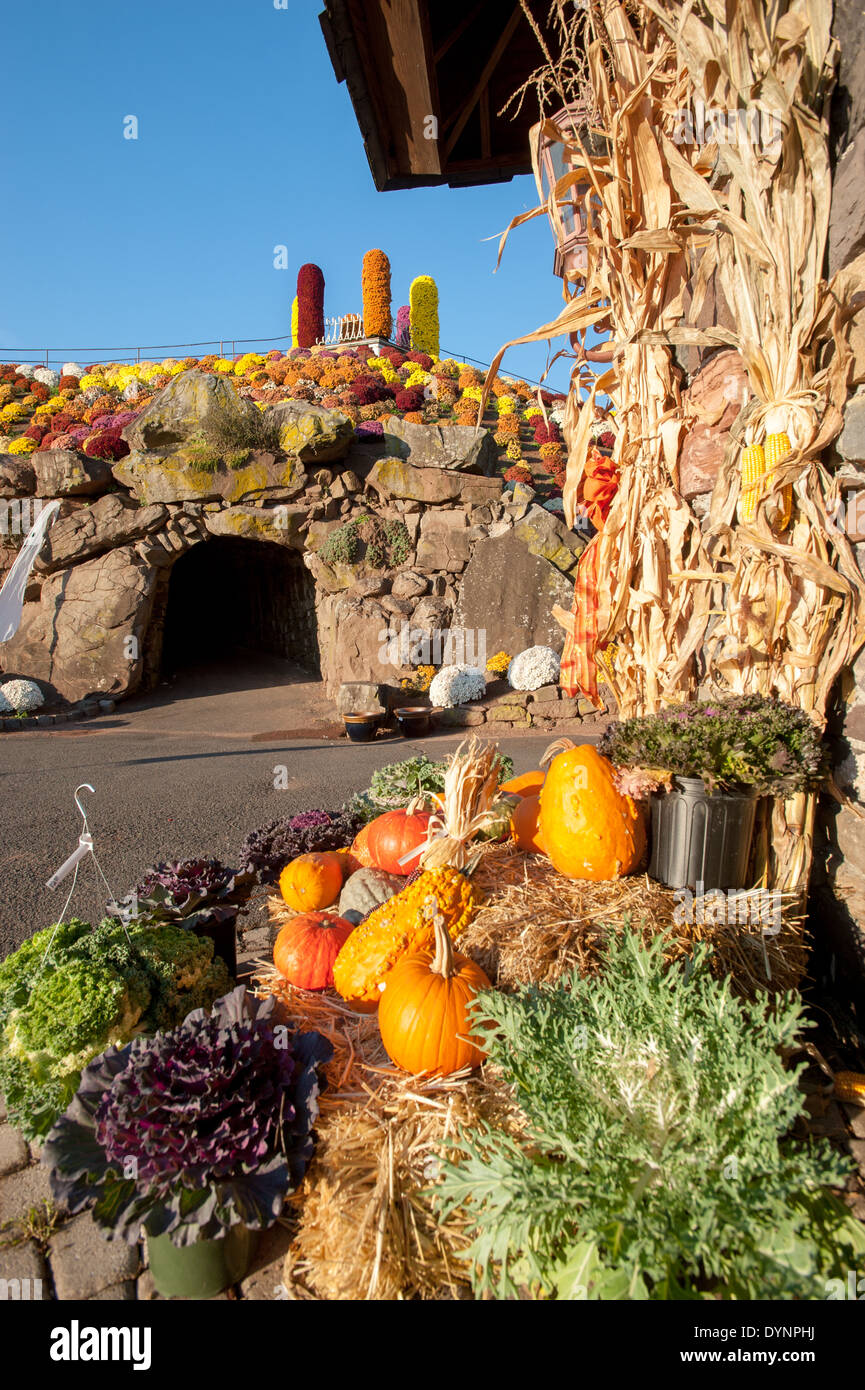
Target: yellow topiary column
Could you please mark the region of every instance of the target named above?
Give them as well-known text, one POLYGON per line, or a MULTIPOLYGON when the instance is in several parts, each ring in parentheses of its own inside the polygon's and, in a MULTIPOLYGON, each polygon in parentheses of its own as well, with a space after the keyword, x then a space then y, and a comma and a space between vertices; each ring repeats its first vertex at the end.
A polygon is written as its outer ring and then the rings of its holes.
POLYGON ((415 277, 410 287, 410 315, 411 345, 413 349, 426 353, 434 359, 439 358, 439 336, 438 291, 434 279, 429 275, 415 277))

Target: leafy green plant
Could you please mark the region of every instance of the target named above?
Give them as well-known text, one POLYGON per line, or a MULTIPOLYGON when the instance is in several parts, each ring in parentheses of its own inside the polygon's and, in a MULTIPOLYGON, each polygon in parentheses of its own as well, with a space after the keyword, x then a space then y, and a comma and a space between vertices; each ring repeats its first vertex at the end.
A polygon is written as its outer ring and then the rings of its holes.
POLYGON ((187 451, 187 457, 192 468, 200 472, 212 475, 216 473, 222 462, 222 457, 219 451, 211 445, 202 442, 189 445, 187 451))
POLYGON ((213 955, 213 942, 173 923, 150 925, 107 918, 95 929, 79 918, 36 932, 0 964, 0 1089, 5 1094, 10 1120, 30 1139, 42 1137, 75 1093, 82 1068, 96 1055, 140 1032, 174 1026, 193 1008, 208 1005, 231 984, 224 962, 213 955))
POLYGON ((473 1238, 466 1256, 478 1296, 619 1299, 825 1297, 825 1280, 865 1251, 863 1229, 825 1187, 843 1185, 850 1167, 825 1141, 796 1142, 787 1136, 804 1107, 795 1069, 786 1068, 780 1050, 793 1046, 803 1025, 801 1000, 792 994, 768 1003, 741 1001, 708 970, 709 950, 700 947, 691 961, 665 969, 663 938, 643 947, 638 935, 627 931, 621 940, 611 936, 601 978, 572 977, 553 986, 525 987, 513 995, 485 991, 475 1005, 476 1018, 489 1030, 488 1057, 510 1085, 523 1123, 509 1130, 488 1125, 461 1132, 448 1147, 435 1197, 444 1218, 458 1211, 473 1238))
POLYGON ((384 521, 378 517, 366 514, 361 514, 342 525, 331 533, 319 551, 321 558, 327 563, 339 562, 352 565, 363 557, 372 568, 393 568, 403 563, 411 552, 411 541, 405 523, 398 521, 384 521))
POLYGON ((814 786, 821 776, 821 742, 819 733, 807 714, 778 700, 750 695, 678 706, 653 715, 632 718, 609 726, 599 745, 599 751, 621 769, 661 770, 683 776, 702 777, 709 788, 740 783, 753 787, 758 794, 782 796, 814 786))
MULTIPOLYGON (((377 809, 376 814, 385 810, 405 807, 413 798, 425 793, 441 793, 444 788, 444 778, 450 759, 446 758, 439 761, 430 760, 426 755, 386 765, 373 772, 367 796, 377 809)), ((513 761, 506 755, 499 753, 495 762, 500 782, 507 780, 513 775, 513 761)))
POLYGON ((248 462, 251 452, 248 447, 229 450, 225 456, 225 462, 230 469, 236 470, 242 468, 248 462))
POLYGON ((51 1199, 43 1199, 42 1203, 29 1207, 26 1215, 6 1222, 0 1227, 0 1247, 12 1247, 32 1241, 42 1249, 46 1250, 52 1236, 65 1221, 66 1216, 51 1199))
POLYGON ((277 452, 281 451, 279 435, 280 419, 269 411, 252 407, 247 410, 221 414, 218 420, 208 424, 205 433, 206 440, 218 448, 222 456, 237 450, 264 450, 277 452))

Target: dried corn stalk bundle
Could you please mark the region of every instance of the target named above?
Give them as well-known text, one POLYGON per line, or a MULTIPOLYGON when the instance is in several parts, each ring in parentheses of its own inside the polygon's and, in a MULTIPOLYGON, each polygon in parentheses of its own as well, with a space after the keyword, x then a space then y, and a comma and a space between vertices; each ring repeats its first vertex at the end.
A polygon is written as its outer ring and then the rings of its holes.
MULTIPOLYGON (((840 429, 850 359, 843 333, 849 272, 827 285, 822 278, 830 199, 827 112, 835 56, 829 0, 799 0, 719 6, 708 0, 635 0, 626 7, 604 0, 569 7, 573 18, 593 37, 587 49, 597 135, 605 136, 607 153, 590 158, 578 133, 545 123, 541 129, 562 144, 571 169, 550 192, 550 202, 568 199, 575 183, 589 181, 593 196, 585 271, 572 273, 560 319, 519 342, 608 322, 614 351, 613 368, 591 383, 580 366, 573 375, 564 432, 569 448, 565 511, 570 520, 585 461, 596 392, 608 392, 618 413, 614 459, 620 469, 620 489, 596 546, 597 612, 585 658, 606 647, 604 671, 624 717, 692 698, 701 673, 726 691, 760 691, 808 710, 822 726, 831 685, 865 640, 865 586, 849 543, 834 522, 838 493, 818 458, 840 429), (687 424, 671 363, 670 344, 728 344, 741 353, 751 395, 734 426, 703 533, 678 491, 678 451, 687 424), (695 328, 714 276, 733 314, 736 331, 695 328), (682 116, 704 107, 727 115, 708 144, 682 143, 682 116), (753 494, 742 497, 743 451, 751 447, 766 460, 753 494), (684 288, 692 275, 688 319, 684 314, 684 288)), ((767 836, 765 880, 786 890, 802 886, 809 866, 813 797, 776 804, 767 836)), ((560 19, 569 12, 568 0, 558 0, 560 19)), ((555 614, 573 632, 573 617, 555 614)))
POLYGON ((427 799, 434 807, 428 829, 427 843, 420 855, 419 864, 424 870, 451 866, 458 869, 465 869, 474 838, 497 818, 497 812, 492 809, 498 790, 498 774, 496 766, 498 747, 494 742, 482 743, 475 735, 461 743, 449 761, 442 795, 432 794, 427 799))

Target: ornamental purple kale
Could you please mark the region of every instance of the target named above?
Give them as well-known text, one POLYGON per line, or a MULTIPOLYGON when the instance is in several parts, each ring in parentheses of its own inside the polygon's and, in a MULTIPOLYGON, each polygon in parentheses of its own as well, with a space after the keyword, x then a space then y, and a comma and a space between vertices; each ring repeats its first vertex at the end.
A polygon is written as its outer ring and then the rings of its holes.
POLYGON ((333 850, 349 846, 363 823, 362 817, 344 809, 340 811, 310 811, 271 823, 250 833, 242 845, 240 854, 241 872, 256 875, 262 884, 275 883, 283 867, 292 859, 304 853, 333 850))
POLYGON ((332 1046, 317 1032, 291 1033, 274 1023, 275 1000, 257 1001, 241 986, 217 1002, 211 1014, 198 1009, 173 1031, 136 1039, 121 1051, 110 1050, 84 1070, 76 1097, 50 1133, 43 1152, 55 1199, 74 1213, 92 1205, 94 1218, 109 1236, 135 1243, 143 1230, 152 1236, 168 1233, 177 1246, 218 1237, 235 1224, 263 1230, 278 1218, 286 1195, 300 1184, 314 1150, 312 1127, 318 1114, 318 1096, 325 1083, 319 1072, 332 1056, 332 1046))

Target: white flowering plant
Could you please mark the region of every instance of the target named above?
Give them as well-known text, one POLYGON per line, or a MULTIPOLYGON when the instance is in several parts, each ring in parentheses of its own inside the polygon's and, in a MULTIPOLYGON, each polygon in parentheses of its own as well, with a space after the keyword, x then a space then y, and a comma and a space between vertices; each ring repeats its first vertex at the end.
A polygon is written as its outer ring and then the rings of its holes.
POLYGON ((17 374, 26 378, 29 380, 33 379, 36 368, 33 364, 27 364, 23 363, 16 366, 16 370, 17 374))
POLYGON ((527 649, 515 656, 509 665, 507 678, 511 688, 522 691, 532 691, 546 685, 557 683, 560 675, 560 657, 552 648, 538 645, 527 649))
POLYGON ((486 681, 484 673, 478 668, 466 665, 448 665, 441 668, 433 678, 429 688, 429 695, 432 706, 440 708, 449 708, 482 698, 486 692, 486 681))
POLYGON ((59 373, 52 369, 45 367, 35 368, 33 375, 33 379, 50 388, 55 388, 59 385, 60 377, 59 373))
POLYGON ((0 695, 7 705, 1 712, 28 712, 39 708, 45 703, 43 693, 35 682, 25 679, 12 679, 0 685, 0 695))

